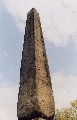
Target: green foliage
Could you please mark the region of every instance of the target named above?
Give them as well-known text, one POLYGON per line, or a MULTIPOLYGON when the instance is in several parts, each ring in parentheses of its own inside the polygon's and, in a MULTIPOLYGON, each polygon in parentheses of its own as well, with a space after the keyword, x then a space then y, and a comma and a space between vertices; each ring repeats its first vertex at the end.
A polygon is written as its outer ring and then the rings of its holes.
POLYGON ((56 109, 55 120, 77 120, 77 100, 74 100, 74 101, 70 103, 70 107, 61 109, 61 110, 56 109))

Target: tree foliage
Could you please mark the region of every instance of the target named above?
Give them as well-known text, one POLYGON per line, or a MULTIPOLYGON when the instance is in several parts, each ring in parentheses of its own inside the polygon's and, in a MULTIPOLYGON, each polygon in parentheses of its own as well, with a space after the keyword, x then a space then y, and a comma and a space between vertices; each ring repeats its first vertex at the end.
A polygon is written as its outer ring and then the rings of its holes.
POLYGON ((56 109, 55 118, 55 120, 77 120, 77 100, 74 100, 74 101, 70 103, 70 107, 61 109, 60 110, 56 109))

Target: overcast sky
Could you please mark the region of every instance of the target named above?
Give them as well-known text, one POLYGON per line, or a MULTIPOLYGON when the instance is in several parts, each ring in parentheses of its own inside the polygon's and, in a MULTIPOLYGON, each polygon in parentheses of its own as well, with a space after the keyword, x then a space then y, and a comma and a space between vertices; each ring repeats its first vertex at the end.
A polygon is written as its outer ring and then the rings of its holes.
POLYGON ((43 31, 44 40, 45 40, 47 54, 51 75, 54 95, 56 108, 62 108, 69 105, 70 101, 72 101, 77 98, 77 0, 0 0, 0 120, 17 120, 17 100, 19 84, 20 77, 19 73, 20 73, 22 46, 23 47, 25 29, 27 14, 32 7, 35 7, 39 13, 40 14, 40 18, 43 31))

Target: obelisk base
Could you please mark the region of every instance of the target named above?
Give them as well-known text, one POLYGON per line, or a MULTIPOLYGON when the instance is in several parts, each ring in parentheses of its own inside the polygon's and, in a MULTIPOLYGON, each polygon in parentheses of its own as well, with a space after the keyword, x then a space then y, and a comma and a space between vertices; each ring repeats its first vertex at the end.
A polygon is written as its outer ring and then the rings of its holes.
POLYGON ((54 120, 54 118, 46 119, 40 118, 36 118, 31 120, 54 120))
MULTIPOLYGON (((34 119, 31 120, 45 120, 47 119, 39 118, 36 118, 34 119)), ((49 120, 53 120, 55 119, 51 119, 49 120)))

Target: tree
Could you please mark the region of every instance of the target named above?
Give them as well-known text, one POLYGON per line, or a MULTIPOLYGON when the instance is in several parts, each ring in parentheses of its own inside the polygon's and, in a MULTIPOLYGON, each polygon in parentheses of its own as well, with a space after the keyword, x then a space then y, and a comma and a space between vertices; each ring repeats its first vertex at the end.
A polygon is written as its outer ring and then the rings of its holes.
POLYGON ((77 120, 77 100, 74 100, 74 101, 70 103, 70 107, 61 109, 60 110, 56 109, 55 120, 77 120))

